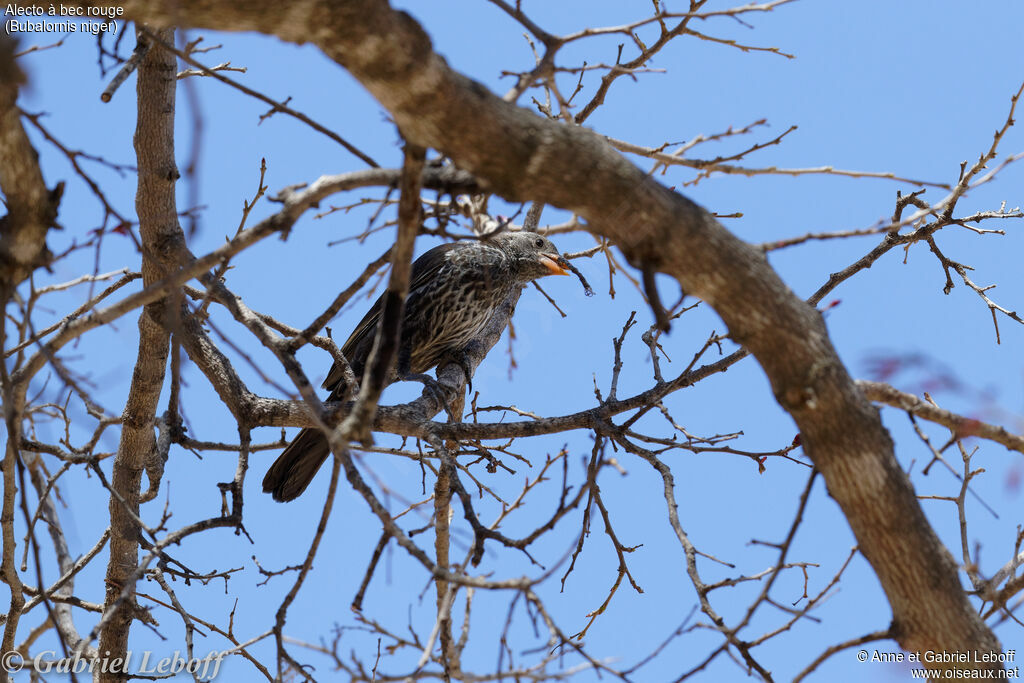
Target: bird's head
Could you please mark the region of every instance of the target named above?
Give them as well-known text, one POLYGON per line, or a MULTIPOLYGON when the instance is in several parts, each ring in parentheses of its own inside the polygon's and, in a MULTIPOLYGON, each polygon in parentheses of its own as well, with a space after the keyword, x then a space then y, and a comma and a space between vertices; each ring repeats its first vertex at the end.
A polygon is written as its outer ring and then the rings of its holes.
POLYGON ((560 255, 556 247, 545 237, 536 233, 527 231, 502 232, 494 238, 496 242, 517 265, 521 276, 526 280, 531 280, 548 275, 569 275, 568 271, 563 266, 564 258, 560 255))

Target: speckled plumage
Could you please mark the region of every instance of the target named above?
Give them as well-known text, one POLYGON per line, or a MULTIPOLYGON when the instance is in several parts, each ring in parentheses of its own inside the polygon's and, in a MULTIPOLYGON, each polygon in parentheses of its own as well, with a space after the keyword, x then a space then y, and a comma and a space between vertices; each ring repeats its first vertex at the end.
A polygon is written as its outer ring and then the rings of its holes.
MULTIPOLYGON (((396 370, 391 381, 427 372, 447 356, 457 356, 485 327, 496 309, 514 289, 546 274, 567 274, 558 264, 558 251, 550 241, 536 233, 520 231, 502 233, 486 241, 469 241, 440 245, 427 251, 412 263, 409 292, 406 299, 396 370)), ((304 428, 273 464, 264 477, 263 488, 279 501, 290 501, 302 493, 329 454, 327 442, 320 430, 304 428)), ((342 350, 356 377, 361 379, 373 344, 384 300, 379 297, 343 345, 342 350)), ((342 369, 335 363, 322 386, 332 392, 328 400, 339 400, 347 390, 342 369)))

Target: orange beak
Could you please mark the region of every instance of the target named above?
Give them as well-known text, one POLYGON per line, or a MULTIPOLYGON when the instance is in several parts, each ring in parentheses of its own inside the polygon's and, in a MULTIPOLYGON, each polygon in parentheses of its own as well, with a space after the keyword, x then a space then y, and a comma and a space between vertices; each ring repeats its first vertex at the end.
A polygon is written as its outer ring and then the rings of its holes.
POLYGON ((549 270, 551 274, 558 275, 569 275, 568 271, 559 264, 561 257, 556 254, 541 253, 539 257, 540 262, 549 270))

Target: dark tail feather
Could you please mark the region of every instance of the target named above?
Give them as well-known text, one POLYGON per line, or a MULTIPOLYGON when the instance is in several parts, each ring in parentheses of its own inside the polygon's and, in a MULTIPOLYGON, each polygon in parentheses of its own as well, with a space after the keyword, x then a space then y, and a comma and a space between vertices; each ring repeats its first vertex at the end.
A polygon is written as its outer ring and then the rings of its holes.
POLYGON ((302 430, 270 467, 263 480, 263 492, 272 494, 274 500, 281 502, 291 501, 300 495, 307 487, 330 453, 326 438, 320 430, 306 428, 302 430))

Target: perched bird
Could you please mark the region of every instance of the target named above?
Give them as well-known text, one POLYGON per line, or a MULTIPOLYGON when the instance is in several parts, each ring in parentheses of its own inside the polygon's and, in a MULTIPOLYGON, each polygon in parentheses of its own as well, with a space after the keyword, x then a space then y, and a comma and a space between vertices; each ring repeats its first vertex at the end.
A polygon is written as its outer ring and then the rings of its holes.
MULTIPOLYGON (((424 374, 445 358, 462 359, 464 349, 484 329, 497 307, 516 289, 537 278, 550 274, 569 275, 563 265, 568 263, 549 240, 538 234, 526 231, 506 231, 486 240, 449 243, 429 249, 412 263, 409 291, 405 303, 396 371, 389 380, 414 379, 430 384, 432 380, 424 374)), ((287 447, 269 469, 263 481, 263 489, 280 502, 293 500, 304 491, 330 452, 326 438, 319 429, 305 428, 287 447)), ((374 340, 383 306, 383 296, 374 303, 342 347, 342 352, 357 378, 362 378, 374 340)), ((328 401, 340 400, 348 390, 342 367, 336 362, 322 385, 331 391, 328 401)))

